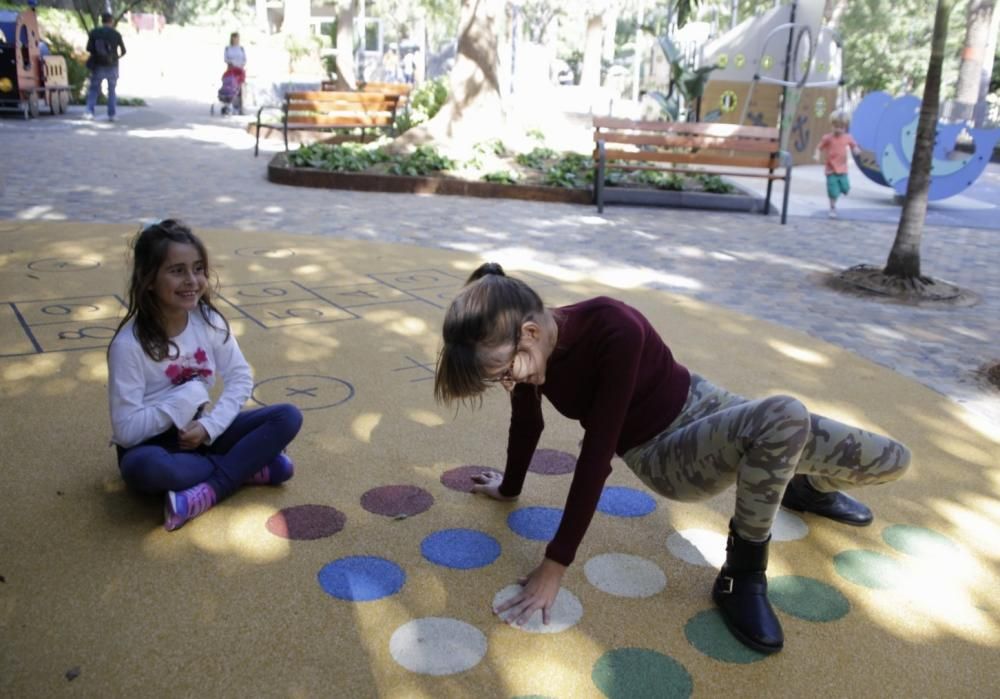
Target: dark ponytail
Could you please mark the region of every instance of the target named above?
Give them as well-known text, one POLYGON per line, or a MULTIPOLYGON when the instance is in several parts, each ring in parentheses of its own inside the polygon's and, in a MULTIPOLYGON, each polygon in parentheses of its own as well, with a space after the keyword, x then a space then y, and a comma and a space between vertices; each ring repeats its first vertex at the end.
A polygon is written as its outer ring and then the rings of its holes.
POLYGON ((484 263, 473 272, 446 312, 442 332, 444 343, 438 358, 435 376, 435 399, 444 403, 472 398, 483 392, 489 384, 484 379, 484 355, 507 344, 516 347, 520 340, 520 328, 525 321, 542 316, 545 307, 539 296, 525 283, 506 275, 500 264, 484 263))

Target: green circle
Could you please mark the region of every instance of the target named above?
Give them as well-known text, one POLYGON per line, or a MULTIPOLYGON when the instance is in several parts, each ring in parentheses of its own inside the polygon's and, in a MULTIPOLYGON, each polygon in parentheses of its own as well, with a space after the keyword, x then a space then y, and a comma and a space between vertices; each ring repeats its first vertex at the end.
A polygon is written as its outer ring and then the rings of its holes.
POLYGON ((773 63, 773 58, 769 55, 764 55, 761 61, 761 66, 764 71, 768 70, 772 67, 773 63))
POLYGON ((606 652, 595 663, 592 673, 592 680, 599 690, 610 699, 632 699, 668 697, 689 697, 693 690, 693 680, 683 665, 670 657, 655 651, 641 648, 621 648, 606 652))
POLYGON ((960 551, 956 543, 947 537, 933 530, 921 527, 909 525, 893 525, 883 531, 883 540, 892 548, 902 553, 922 558, 935 559, 953 557, 960 551))
POLYGON ((728 64, 729 59, 727 54, 722 54, 717 57, 716 65, 721 69, 725 68, 728 64))
POLYGON ((852 550, 839 553, 834 556, 835 569, 839 575, 849 581, 862 586, 877 589, 886 589, 895 587, 899 585, 904 574, 902 567, 896 560, 878 552, 865 550, 852 550))
POLYGON ((791 615, 804 620, 818 622, 828 622, 843 618, 850 610, 850 603, 836 588, 815 579, 799 576, 779 576, 768 581, 768 596, 774 606, 791 615))
POLYGON ((743 645, 728 629, 718 609, 709 609, 697 614, 686 623, 684 629, 685 635, 689 643, 702 653, 717 660, 730 663, 747 664, 759 661, 768 656, 743 645))

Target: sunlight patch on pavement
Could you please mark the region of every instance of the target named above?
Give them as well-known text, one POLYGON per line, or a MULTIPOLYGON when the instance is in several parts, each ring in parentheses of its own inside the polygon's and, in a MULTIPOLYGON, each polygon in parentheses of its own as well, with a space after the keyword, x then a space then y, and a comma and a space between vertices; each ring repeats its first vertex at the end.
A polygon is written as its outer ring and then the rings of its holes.
POLYGON ((39 205, 17 212, 17 218, 23 220, 67 220, 67 216, 54 210, 52 206, 39 205))

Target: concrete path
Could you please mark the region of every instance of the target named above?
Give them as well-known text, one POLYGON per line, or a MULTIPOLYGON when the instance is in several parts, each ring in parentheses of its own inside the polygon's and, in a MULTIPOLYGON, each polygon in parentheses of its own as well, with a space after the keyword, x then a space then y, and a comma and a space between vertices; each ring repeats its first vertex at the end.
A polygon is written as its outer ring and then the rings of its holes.
POLYGON ((594 207, 469 198, 376 194, 283 187, 266 182, 266 164, 278 145, 270 143, 256 160, 242 121, 209 117, 209 94, 203 102, 153 100, 148 108, 121 109, 119 122, 83 121, 79 107, 67 115, 25 122, 12 118, 0 119, 0 136, 10 168, 0 174, 0 219, 124 223, 177 215, 199 229, 267 230, 463 250, 501 261, 517 262, 567 280, 588 279, 625 288, 641 286, 666 289, 808 333, 921 382, 970 409, 969 421, 995 429, 1000 423, 1000 393, 982 380, 981 369, 1000 360, 1000 208, 1000 170, 994 165, 962 198, 932 206, 921 248, 924 274, 961 285, 979 297, 977 305, 939 310, 850 298, 826 290, 819 282, 825 274, 859 263, 883 263, 892 245, 897 209, 886 192, 854 175, 855 192, 844 202, 842 218, 828 221, 819 167, 799 167, 793 187, 792 216, 787 226, 778 226, 777 217, 615 206, 598 216, 594 207))

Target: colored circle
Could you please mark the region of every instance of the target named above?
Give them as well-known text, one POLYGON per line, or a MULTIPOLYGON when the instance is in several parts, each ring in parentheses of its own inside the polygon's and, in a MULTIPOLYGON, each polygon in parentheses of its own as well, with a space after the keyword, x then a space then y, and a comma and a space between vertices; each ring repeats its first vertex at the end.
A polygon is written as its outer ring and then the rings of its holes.
POLYGON ((895 560, 881 553, 865 550, 851 550, 839 553, 834 556, 835 569, 838 574, 849 581, 865 587, 877 589, 886 589, 895 587, 901 584, 904 574, 902 566, 895 560))
POLYGON ((83 258, 77 260, 60 258, 45 258, 30 262, 27 266, 30 270, 41 272, 73 272, 84 271, 100 267, 100 261, 83 258))
POLYGON ((295 252, 290 249, 277 249, 262 247, 247 247, 237 249, 234 251, 237 256, 262 257, 276 259, 285 258, 295 256, 295 252))
POLYGON ((618 597, 635 598, 643 598, 653 596, 663 590, 667 581, 666 575, 653 561, 637 556, 618 553, 610 553, 596 556, 588 560, 584 567, 584 573, 590 583, 601 591, 618 597))
POLYGON ((619 648, 607 652, 595 662, 591 677, 596 687, 609 699, 633 699, 651 697, 689 697, 693 690, 693 680, 682 664, 667 655, 645 648, 619 648))
POLYGON ((720 69, 724 69, 728 64, 728 54, 720 54, 716 60, 716 64, 720 69))
POLYGON ((676 557, 690 564, 715 568, 719 568, 725 561, 726 537, 716 532, 700 529, 688 529, 671 534, 667 540, 667 548, 676 557))
POLYGON ((814 112, 817 118, 821 118, 825 116, 827 109, 826 98, 821 96, 816 99, 814 106, 814 112))
POLYGON ((850 603, 842 593, 832 586, 811 578, 799 576, 781 576, 768 580, 768 596, 774 606, 791 615, 804 620, 818 622, 830 622, 844 617, 850 610, 850 603))
POLYGON ((734 66, 737 68, 742 68, 745 64, 746 60, 744 54, 740 53, 734 57, 734 66))
POLYGON ((437 676, 450 675, 465 671, 477 665, 485 655, 487 648, 487 639, 476 627, 455 619, 436 617, 424 617, 407 622, 394 631, 389 642, 390 654, 397 663, 411 672, 437 676))
POLYGON ((361 497, 361 505, 366 511, 376 514, 397 518, 402 518, 416 515, 426 511, 434 504, 434 497, 425 490, 416 486, 408 485, 390 485, 374 488, 367 491, 361 497))
POLYGON ((351 556, 335 560, 324 566, 318 573, 319 584, 325 592, 336 598, 351 601, 370 601, 393 595, 401 589, 406 579, 404 571, 396 564, 386 559, 370 556, 351 556))
POLYGON ((809 532, 809 528, 806 522, 800 517, 783 509, 779 509, 771 530, 772 541, 787 541, 798 540, 806 537, 809 532))
POLYGON ((765 71, 769 70, 773 66, 774 62, 773 56, 766 55, 762 57, 760 64, 762 69, 765 71))
POLYGON ((721 111, 725 113, 730 113, 736 110, 738 103, 738 96, 736 92, 732 90, 726 90, 721 95, 719 105, 721 111))
MULTIPOLYGON (((583 606, 577 597, 564 588, 560 588, 550 611, 549 624, 544 624, 541 610, 536 610, 524 624, 515 627, 528 633, 546 634, 559 633, 576 625, 583 616, 583 606)), ((492 607, 495 611, 501 604, 514 596, 523 589, 520 584, 514 584, 501 589, 495 596, 492 603, 492 607)), ((505 615, 510 614, 509 610, 498 615, 506 622, 505 615)))
POLYGON ((529 466, 529 470, 535 473, 546 475, 559 475, 574 472, 576 464, 576 457, 569 453, 557 450, 547 449, 537 449, 529 466))
POLYGON ((471 529, 456 528, 438 531, 427 536, 421 543, 421 554, 430 562, 450 568, 465 569, 479 568, 490 564, 500 556, 501 547, 498 541, 485 533, 471 529))
POLYGON ((632 488, 616 486, 609 486, 604 489, 597 506, 598 510, 605 514, 621 517, 642 517, 656 510, 656 502, 653 497, 644 492, 632 488))
POLYGON ((265 525, 268 531, 276 536, 292 540, 313 540, 327 537, 337 533, 342 530, 346 522, 346 516, 334 508, 322 505, 310 505, 306 504, 283 509, 269 518, 265 525))
POLYGON ((508 515, 507 523, 511 530, 522 537, 533 540, 548 541, 552 539, 558 528, 562 515, 562 509, 547 507, 528 507, 513 511, 508 515))
POLYGON ((938 559, 955 557, 960 551, 958 545, 947 537, 933 530, 921 527, 909 525, 893 525, 884 530, 882 536, 884 541, 892 548, 906 554, 921 558, 938 559))
POLYGON ((485 466, 471 465, 466 465, 446 471, 440 478, 441 483, 447 488, 461 492, 471 493, 474 483, 472 477, 484 473, 503 474, 499 470, 485 466))
POLYGON ((292 403, 302 411, 319 410, 338 406, 353 398, 355 391, 351 384, 338 378, 327 376, 308 374, 297 374, 273 377, 256 383, 250 399, 262 406, 278 403, 292 403))
POLYGON ((740 642, 727 628, 720 612, 715 608, 699 612, 685 624, 684 633, 689 643, 700 652, 719 661, 738 664, 748 664, 763 660, 767 655, 754 650, 740 642))

